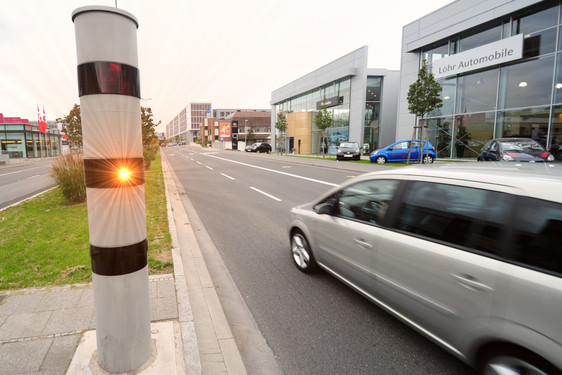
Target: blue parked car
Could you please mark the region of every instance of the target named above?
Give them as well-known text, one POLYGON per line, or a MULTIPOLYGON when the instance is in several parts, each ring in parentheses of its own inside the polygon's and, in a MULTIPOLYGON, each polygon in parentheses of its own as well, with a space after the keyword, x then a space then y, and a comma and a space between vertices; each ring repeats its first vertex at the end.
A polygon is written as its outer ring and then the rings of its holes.
MULTIPOLYGON (((410 150, 410 140, 396 142, 387 147, 374 150, 370 155, 370 161, 375 162, 379 164, 383 164, 387 162, 406 162, 408 159, 408 154, 410 150)), ((436 152, 430 141, 427 148, 426 143, 424 139, 423 146, 424 163, 433 163, 436 158, 436 152)), ((410 161, 417 161, 419 158, 419 152, 420 140, 414 140, 412 146, 410 157, 410 161)))

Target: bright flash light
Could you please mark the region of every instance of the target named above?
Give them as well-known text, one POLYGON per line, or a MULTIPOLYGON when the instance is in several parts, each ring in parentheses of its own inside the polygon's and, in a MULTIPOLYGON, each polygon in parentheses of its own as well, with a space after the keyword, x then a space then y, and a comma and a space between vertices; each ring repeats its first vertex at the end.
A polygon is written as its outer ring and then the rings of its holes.
POLYGON ((121 181, 126 181, 130 179, 132 174, 131 171, 126 168, 121 168, 118 173, 118 175, 121 181))

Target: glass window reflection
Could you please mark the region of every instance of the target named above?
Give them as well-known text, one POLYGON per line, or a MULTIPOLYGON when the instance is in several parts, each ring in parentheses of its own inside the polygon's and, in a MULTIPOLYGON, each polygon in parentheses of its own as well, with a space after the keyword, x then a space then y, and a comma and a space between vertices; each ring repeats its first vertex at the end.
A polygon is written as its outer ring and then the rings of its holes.
POLYGON ((495 112, 488 112, 484 113, 476 113, 464 115, 459 115, 455 116, 453 143, 454 150, 453 157, 462 158, 476 158, 484 144, 494 137, 494 128, 495 112))
POLYGON ((501 103, 500 108, 514 108, 550 104, 551 98, 554 58, 554 56, 543 58, 501 68, 500 97, 505 97, 505 102, 501 103))
POLYGON ((502 112, 498 113, 498 130, 495 137, 517 137, 530 138, 534 139, 546 147, 548 131, 549 113, 549 107, 537 107, 533 108, 527 108, 502 112))
POLYGON ((520 33, 528 34, 551 27, 556 25, 558 21, 558 5, 538 12, 522 16, 513 20, 512 31, 512 36, 520 33))
POLYGON ((465 37, 461 37, 460 42, 460 52, 462 52, 500 40, 502 31, 501 25, 495 25, 487 29, 473 34, 465 37))
POLYGON ((487 111, 496 109, 496 97, 498 81, 498 69, 480 72, 459 77, 458 82, 458 92, 457 96, 458 104, 456 113, 465 113, 487 111))

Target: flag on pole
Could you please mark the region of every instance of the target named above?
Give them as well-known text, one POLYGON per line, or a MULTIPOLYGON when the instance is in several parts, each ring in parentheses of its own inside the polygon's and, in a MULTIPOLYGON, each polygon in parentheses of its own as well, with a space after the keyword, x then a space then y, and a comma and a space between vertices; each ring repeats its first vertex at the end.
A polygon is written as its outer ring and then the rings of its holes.
POLYGON ((38 119, 38 124, 39 132, 42 133, 46 133, 47 124, 46 120, 44 106, 43 109, 43 117, 41 117, 41 113, 38 105, 37 103, 38 119))
POLYGON ((46 133, 46 129, 48 125, 46 119, 45 111, 44 106, 43 104, 43 131, 41 132, 46 133))

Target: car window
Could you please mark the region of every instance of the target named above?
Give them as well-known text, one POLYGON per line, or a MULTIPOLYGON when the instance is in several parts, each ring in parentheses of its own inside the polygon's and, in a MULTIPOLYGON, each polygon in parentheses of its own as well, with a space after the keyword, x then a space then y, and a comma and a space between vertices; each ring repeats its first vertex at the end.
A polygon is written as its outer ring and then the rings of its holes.
POLYGON ((525 197, 527 198, 522 198, 512 225, 514 230, 513 241, 513 250, 509 256, 514 260, 535 267, 562 274, 562 204, 525 197))
POLYGON ((401 142, 392 147, 395 150, 399 150, 408 149, 409 147, 409 142, 401 142))
POLYGON ((369 180, 352 185, 341 190, 337 198, 335 215, 343 217, 350 218, 372 224, 379 224, 382 220, 399 182, 398 180, 369 180))
POLYGON ((391 225, 394 228, 421 236, 494 254, 501 255, 507 222, 512 208, 513 197, 508 194, 481 189, 452 185, 424 182, 414 182, 409 184, 405 192, 405 196, 391 225))

